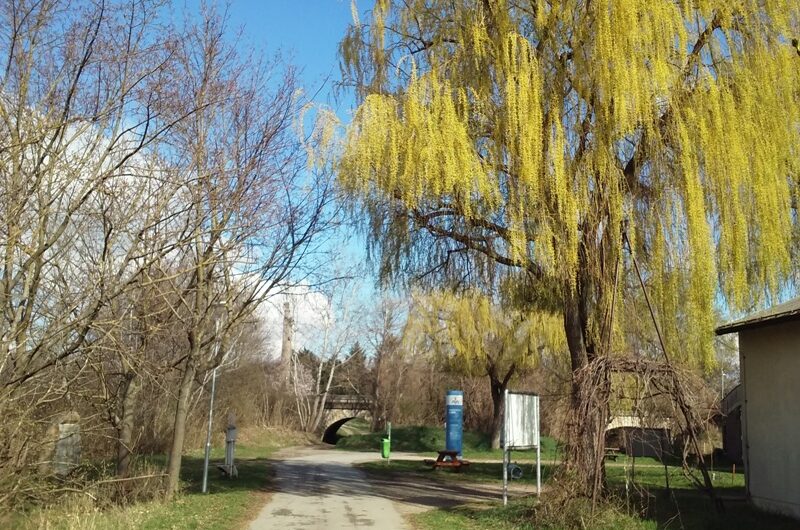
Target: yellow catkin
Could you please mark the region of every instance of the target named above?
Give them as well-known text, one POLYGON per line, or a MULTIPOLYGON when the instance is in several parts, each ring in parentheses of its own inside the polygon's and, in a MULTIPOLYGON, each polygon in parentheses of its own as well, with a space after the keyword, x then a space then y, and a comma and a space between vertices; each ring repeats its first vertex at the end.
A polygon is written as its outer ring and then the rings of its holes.
POLYGON ((477 292, 470 291, 457 295, 444 291, 437 291, 424 296, 415 296, 415 303, 409 318, 411 325, 422 332, 414 335, 413 340, 425 340, 424 347, 429 348, 458 371, 473 375, 484 375, 489 364, 499 373, 506 373, 513 365, 518 374, 537 365, 543 352, 561 351, 564 347, 565 341, 561 319, 556 314, 540 311, 522 311, 505 307, 488 297, 477 292))
MULTIPOLYGON (((387 199, 420 211, 449 207, 465 222, 482 219, 506 228, 491 245, 513 263, 538 270, 570 290, 580 267, 608 281, 607 255, 620 252, 620 226, 626 221, 670 342, 679 346, 688 361, 710 365, 712 330, 719 301, 735 311, 763 301, 764 293, 779 295, 792 272, 791 241, 797 223, 791 205, 797 199, 800 146, 800 58, 791 40, 800 36, 800 4, 795 0, 621 0, 530 2, 523 8, 504 2, 424 0, 392 1, 377 2, 370 29, 351 28, 341 47, 344 73, 358 88, 359 105, 349 126, 339 166, 340 183, 381 217, 387 199), (578 257, 581 247, 589 254, 583 261, 578 257)), ((386 232, 375 238, 391 258, 403 259, 394 245, 380 239, 386 232)), ((389 220, 379 217, 372 226, 386 226, 389 220)))

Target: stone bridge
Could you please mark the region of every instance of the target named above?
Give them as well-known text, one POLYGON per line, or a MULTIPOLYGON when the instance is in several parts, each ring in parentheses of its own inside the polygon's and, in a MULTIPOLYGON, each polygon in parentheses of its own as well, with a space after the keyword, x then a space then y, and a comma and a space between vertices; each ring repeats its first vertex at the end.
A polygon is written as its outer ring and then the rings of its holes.
POLYGON ((606 431, 622 428, 658 429, 664 429, 669 430, 670 426, 669 422, 665 418, 656 419, 650 418, 644 421, 641 417, 631 413, 632 414, 617 414, 613 415, 606 429, 606 431))
POLYGON ((357 418, 361 418, 371 422, 372 400, 358 395, 333 395, 328 397, 325 404, 325 413, 322 424, 325 426, 322 437, 323 442, 331 444, 335 444, 338 438, 338 431, 347 421, 357 418))
POLYGON ((639 457, 645 457, 662 458, 663 454, 672 452, 672 443, 669 436, 670 428, 669 420, 662 418, 646 418, 630 413, 620 413, 613 415, 606 429, 606 443, 609 448, 615 447, 626 454, 639 457))

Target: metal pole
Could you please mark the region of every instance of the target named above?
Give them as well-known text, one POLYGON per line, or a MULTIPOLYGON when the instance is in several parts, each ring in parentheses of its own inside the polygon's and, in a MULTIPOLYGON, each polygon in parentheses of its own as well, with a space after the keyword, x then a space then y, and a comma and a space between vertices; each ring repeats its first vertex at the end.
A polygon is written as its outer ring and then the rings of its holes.
POLYGON ((502 439, 503 459, 503 505, 506 506, 508 498, 508 465, 509 457, 507 433, 507 426, 508 408, 507 404, 508 390, 506 389, 504 393, 503 404, 503 427, 502 431, 503 435, 502 439))
POLYGON ((536 424, 536 455, 537 469, 536 473, 537 479, 537 498, 541 493, 541 457, 540 448, 541 444, 539 411, 539 397, 537 396, 535 400, 535 410, 536 416, 535 415, 536 424))
POLYGON ((208 473, 211 444, 212 423, 213 417, 213 409, 215 390, 217 368, 215 367, 212 373, 212 382, 208 420, 208 424, 206 444, 205 449, 204 468, 202 486, 202 493, 208 493, 208 473))

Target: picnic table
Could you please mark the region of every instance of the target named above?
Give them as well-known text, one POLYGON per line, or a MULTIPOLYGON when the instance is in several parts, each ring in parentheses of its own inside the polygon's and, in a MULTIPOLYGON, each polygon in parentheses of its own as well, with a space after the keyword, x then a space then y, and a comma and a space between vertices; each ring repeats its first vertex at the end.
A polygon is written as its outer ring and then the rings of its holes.
POLYGON ((466 460, 458 458, 458 451, 444 450, 438 452, 438 456, 436 460, 429 459, 424 461, 426 464, 431 465, 434 470, 440 468, 451 468, 457 471, 462 471, 467 466, 469 466, 470 462, 466 460))

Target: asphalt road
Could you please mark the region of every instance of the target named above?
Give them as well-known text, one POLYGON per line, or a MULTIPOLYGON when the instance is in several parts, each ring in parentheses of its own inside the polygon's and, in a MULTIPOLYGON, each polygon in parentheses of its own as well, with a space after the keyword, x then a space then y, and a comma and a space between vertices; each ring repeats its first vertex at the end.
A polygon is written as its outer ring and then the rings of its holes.
POLYGON ((370 454, 313 448, 298 451, 275 462, 274 467, 276 473, 275 490, 270 500, 250 526, 250 530, 335 529, 377 528, 389 530, 409 528, 392 500, 381 495, 371 485, 365 472, 353 467, 352 463, 374 459, 370 454))
MULTIPOLYGON (((369 473, 352 466, 353 463, 380 460, 376 453, 352 452, 319 447, 288 450, 276 456, 272 466, 276 474, 271 498, 250 526, 250 530, 268 530, 321 529, 328 530, 373 528, 381 530, 402 530, 411 528, 404 520, 405 516, 438 507, 450 507, 468 502, 498 501, 501 494, 500 484, 487 485, 467 482, 445 482, 420 478, 411 474, 369 473)), ((393 458, 401 459, 422 460, 421 455, 393 453, 393 458)), ((516 493, 527 494, 532 493, 532 485, 516 488, 516 493)))

